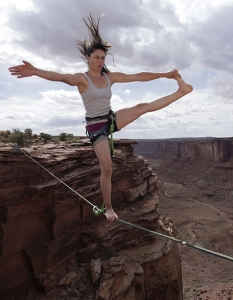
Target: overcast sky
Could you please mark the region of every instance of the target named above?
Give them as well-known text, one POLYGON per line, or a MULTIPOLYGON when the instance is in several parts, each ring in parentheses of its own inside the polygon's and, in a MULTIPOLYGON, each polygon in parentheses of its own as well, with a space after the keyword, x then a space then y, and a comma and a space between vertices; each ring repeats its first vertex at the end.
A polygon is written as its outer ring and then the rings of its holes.
MULTIPOLYGON (((233 33, 233 0, 95 0, 4 0, 0 4, 0 130, 18 128, 22 131, 29 127, 37 134, 43 132, 55 135, 64 132, 85 136, 84 110, 81 98, 76 88, 57 82, 50 82, 35 76, 28 78, 18 79, 10 74, 7 68, 21 63, 24 58, 39 68, 68 73, 83 72, 87 69, 76 47, 76 38, 83 39, 87 36, 87 30, 81 18, 91 12, 96 19, 103 13, 100 23, 100 30, 103 38, 109 41, 113 46, 110 52, 114 56, 108 55, 106 63, 111 71, 130 73, 143 71, 162 72, 178 68, 185 81, 193 85, 195 91, 164 109, 145 115, 113 136, 117 138, 161 138, 184 137, 227 137, 232 136, 233 125, 233 33)), ((175 80, 160 79, 150 82, 140 83, 114 84, 113 89, 112 106, 114 110, 153 100, 176 90, 177 85, 175 80)))

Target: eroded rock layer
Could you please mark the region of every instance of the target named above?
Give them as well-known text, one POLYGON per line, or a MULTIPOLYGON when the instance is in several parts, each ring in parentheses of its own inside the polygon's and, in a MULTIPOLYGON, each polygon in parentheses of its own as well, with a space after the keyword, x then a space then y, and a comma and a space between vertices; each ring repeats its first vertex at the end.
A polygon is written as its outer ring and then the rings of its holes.
POLYGON ((147 157, 155 157, 157 153, 159 157, 163 151, 165 157, 171 158, 173 156, 179 159, 187 160, 197 158, 205 159, 216 163, 225 162, 229 161, 233 156, 233 138, 213 138, 179 138, 167 139, 159 140, 161 139, 145 140, 137 140, 139 143, 135 147, 136 153, 142 153, 147 157))
MULTIPOLYGON (((0 296, 1 300, 24 299, 110 299, 114 300, 123 299, 132 300, 147 299, 182 300, 182 281, 180 260, 177 245, 169 241, 128 226, 116 221, 111 223, 106 220, 104 215, 95 218, 91 205, 79 197, 74 190, 98 207, 102 205, 102 198, 99 183, 100 169, 92 148, 83 140, 81 143, 73 145, 59 144, 38 145, 25 149, 26 155, 19 151, 3 145, 0 149, 0 259, 0 296), (44 167, 40 167, 35 161, 44 167)), ((156 176, 142 157, 133 154, 133 141, 121 140, 115 142, 115 154, 113 158, 112 201, 120 218, 153 230, 174 235, 176 230, 168 220, 162 220, 157 209, 158 197, 154 192, 157 188, 156 176)))

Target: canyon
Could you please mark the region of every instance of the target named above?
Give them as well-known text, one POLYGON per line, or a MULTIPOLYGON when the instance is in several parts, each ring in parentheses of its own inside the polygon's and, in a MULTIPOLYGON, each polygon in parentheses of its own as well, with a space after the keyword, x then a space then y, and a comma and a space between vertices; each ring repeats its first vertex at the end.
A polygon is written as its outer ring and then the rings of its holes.
MULTIPOLYGON (((79 143, 39 144, 23 149, 24 153, 0 142, 0 299, 5 300, 57 300, 61 299, 104 300, 233 300, 233 273, 232 262, 173 242, 131 227, 116 221, 108 222, 104 215, 94 216, 93 207, 79 196, 79 194, 96 206, 101 207, 103 201, 99 184, 100 171, 98 162, 88 140, 82 138, 79 143), (50 175, 54 173, 57 179, 50 175)), ((169 236, 174 236, 183 241, 233 257, 233 180, 232 176, 233 162, 233 138, 209 138, 198 138, 155 140, 114 140, 115 148, 113 159, 112 196, 113 205, 120 219, 169 236)))
MULTIPOLYGON (((233 138, 209 138, 198 138, 155 140, 138 140, 134 152, 142 156, 148 160, 149 165, 156 174, 158 178, 159 211, 163 217, 168 216, 174 224, 178 233, 177 237, 183 241, 233 257, 233 180, 232 176, 233 164, 233 138)), ((211 255, 182 246, 179 246, 182 264, 183 286, 183 292, 184 300, 229 300, 233 299, 233 262, 211 255)))
MULTIPOLYGON (((79 143, 35 144, 29 148, 15 148, 10 145, 0 144, 0 296, 2 300, 40 300, 45 299, 56 300, 60 299, 105 300, 139 300, 144 299, 183 300, 181 262, 178 245, 170 240, 165 239, 116 221, 108 222, 103 214, 97 217, 93 213, 93 206, 101 207, 103 201, 99 184, 100 168, 90 143, 85 139, 81 139, 79 143)), ((158 209, 159 198, 157 193, 158 185, 157 177, 143 157, 134 154, 134 140, 116 140, 113 159, 112 194, 112 203, 120 219, 169 236, 175 236, 177 231, 173 223, 166 217, 162 217, 158 209)))

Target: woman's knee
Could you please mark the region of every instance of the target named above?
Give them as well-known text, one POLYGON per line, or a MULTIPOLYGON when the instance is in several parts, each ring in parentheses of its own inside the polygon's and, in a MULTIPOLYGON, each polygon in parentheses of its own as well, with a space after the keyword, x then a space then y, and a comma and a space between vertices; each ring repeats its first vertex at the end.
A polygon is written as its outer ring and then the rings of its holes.
POLYGON ((116 114, 116 123, 118 130, 120 130, 124 127, 131 123, 141 116, 149 111, 149 104, 147 103, 140 103, 136 105, 128 108, 119 110, 116 114))
POLYGON ((101 177, 106 179, 111 180, 112 172, 112 162, 110 157, 109 155, 109 160, 107 156, 105 159, 103 159, 99 160, 101 173, 101 177))
POLYGON ((135 110, 136 118, 137 118, 148 112, 148 103, 140 103, 136 105, 135 108, 136 108, 135 110))
POLYGON ((112 174, 112 166, 110 165, 104 165, 106 166, 101 166, 101 172, 102 176, 106 177, 107 178, 111 178, 112 174))

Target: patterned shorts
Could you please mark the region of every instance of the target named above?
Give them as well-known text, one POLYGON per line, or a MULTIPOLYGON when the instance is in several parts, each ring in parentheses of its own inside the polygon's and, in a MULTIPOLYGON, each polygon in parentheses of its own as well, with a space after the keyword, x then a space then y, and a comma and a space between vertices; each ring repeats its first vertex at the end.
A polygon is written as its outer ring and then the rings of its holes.
MULTIPOLYGON (((87 134, 91 142, 93 147, 94 147, 100 142, 107 139, 110 133, 109 128, 110 130, 110 126, 109 121, 106 120, 106 121, 94 124, 88 125, 86 126, 87 134)), ((115 116, 114 114, 114 122, 113 120, 114 128, 114 132, 119 131, 116 125, 115 116)))

